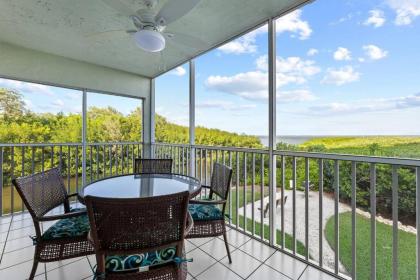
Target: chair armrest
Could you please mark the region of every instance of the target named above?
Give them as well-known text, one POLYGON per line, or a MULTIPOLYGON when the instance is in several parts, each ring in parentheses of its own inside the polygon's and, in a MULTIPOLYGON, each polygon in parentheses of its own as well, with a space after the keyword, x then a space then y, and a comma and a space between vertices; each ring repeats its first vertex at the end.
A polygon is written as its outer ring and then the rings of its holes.
POLYGON ((192 228, 194 223, 193 220, 193 219, 190 213, 187 211, 188 216, 187 217, 187 226, 185 230, 185 234, 184 234, 186 237, 192 228))
POLYGON ((201 185, 202 188, 205 188, 210 189, 212 187, 205 185, 201 185))
POLYGON ((224 204, 228 201, 224 200, 190 200, 189 203, 192 204, 202 204, 213 205, 224 204))
POLYGON ((67 198, 75 196, 79 196, 78 195, 77 191, 76 193, 69 194, 68 193, 67 198))
POLYGON ((41 222, 57 220, 68 218, 76 217, 79 216, 84 215, 88 212, 84 211, 78 211, 76 212, 71 212, 65 213, 63 214, 46 216, 38 218, 36 220, 41 222))

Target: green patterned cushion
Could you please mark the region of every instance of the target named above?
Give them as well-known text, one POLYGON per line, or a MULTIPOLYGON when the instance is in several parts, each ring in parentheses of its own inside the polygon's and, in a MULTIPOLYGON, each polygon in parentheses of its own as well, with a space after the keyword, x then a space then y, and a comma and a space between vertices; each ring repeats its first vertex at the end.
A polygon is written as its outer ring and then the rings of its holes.
POLYGON ((126 255, 121 255, 107 256, 105 263, 107 272, 121 272, 138 271, 140 267, 144 267, 148 266, 161 264, 170 261, 174 259, 176 252, 176 247, 170 247, 162 250, 152 252, 140 254, 126 255))
POLYGON ((190 204, 188 208, 189 211, 193 219, 194 220, 198 221, 209 220, 218 220, 223 219, 223 214, 221 210, 216 206, 215 205, 199 204, 190 204))
MULTIPOLYGON (((42 238, 44 240, 50 240, 60 238, 74 237, 78 237, 87 235, 87 234, 90 229, 89 220, 87 214, 85 214, 80 216, 63 219, 60 220, 55 223, 43 233, 42 238)), ((84 209, 73 209, 69 212, 76 212, 84 209)))

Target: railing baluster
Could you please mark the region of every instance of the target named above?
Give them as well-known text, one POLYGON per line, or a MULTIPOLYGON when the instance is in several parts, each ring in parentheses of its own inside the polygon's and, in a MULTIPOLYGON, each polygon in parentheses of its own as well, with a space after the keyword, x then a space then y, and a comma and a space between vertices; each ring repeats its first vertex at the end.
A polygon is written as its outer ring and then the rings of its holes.
POLYGON ((235 218, 236 224, 236 228, 240 227, 239 226, 239 190, 239 154, 240 153, 236 152, 236 183, 235 181, 236 189, 236 220, 235 218))
POLYGON ((68 153, 67 154, 67 192, 70 193, 71 193, 71 184, 70 177, 71 161, 71 154, 70 145, 68 145, 67 148, 68 153))
MULTIPOLYGON (((255 199, 255 153, 252 153, 252 172, 251 193, 251 197, 252 203, 251 201, 252 207, 252 227, 251 231, 252 235, 255 235, 255 207, 254 203, 255 199)), ((223 162, 224 164, 224 159, 223 162)))
POLYGON ((112 145, 109 145, 109 165, 110 175, 111 177, 113 173, 112 170, 112 145))
MULTIPOLYGON (((25 176, 25 148, 26 147, 22 146, 21 155, 21 175, 22 177, 25 176)), ((25 208, 23 201, 20 198, 21 204, 21 211, 23 212, 25 208)))
POLYGON ((286 159, 282 154, 281 159, 281 248, 284 249, 285 245, 285 231, 284 214, 285 194, 285 169, 286 165, 285 161, 286 159))
POLYGON ((260 171, 260 175, 261 179, 260 186, 261 190, 260 191, 261 195, 260 206, 261 210, 260 211, 260 228, 261 240, 264 240, 264 197, 264 154, 261 154, 260 171))
POLYGON ((35 147, 32 147, 31 152, 31 174, 34 174, 35 172, 35 165, 34 161, 35 155, 35 147))
MULTIPOLYGON (((59 148, 59 166, 60 172, 62 172, 62 151, 63 153, 62 145, 60 145, 59 148)), ((61 174, 63 173, 59 173, 61 174)))
POLYGON ((293 254, 296 254, 296 178, 297 180, 296 171, 296 157, 293 157, 292 160, 292 191, 293 203, 292 208, 293 206, 292 213, 292 225, 293 223, 292 236, 293 240, 292 241, 292 248, 293 254))
POLYGON ((90 182, 94 181, 93 180, 93 143, 92 145, 88 145, 90 146, 89 149, 90 147, 89 162, 90 178, 90 182))
POLYGON ((99 145, 95 145, 96 157, 96 174, 95 179, 98 180, 99 178, 99 145))
POLYGON ((3 147, 0 147, 0 217, 3 216, 3 160, 4 154, 3 147))
POLYGON ((78 153, 79 149, 79 147, 77 144, 76 149, 76 154, 75 163, 75 167, 76 175, 75 173, 76 183, 75 181, 76 187, 76 191, 78 194, 79 190, 79 186, 78 177, 79 173, 78 175, 79 159, 79 155, 78 157, 79 151, 78 153))
MULTIPOLYGON (((13 180, 15 177, 15 163, 14 156, 15 150, 13 145, 11 148, 11 179, 13 180)), ((14 187, 15 186, 11 185, 11 201, 10 206, 11 204, 10 214, 12 214, 12 216, 15 211, 14 210, 14 187)), ((1 198, 1 194, 0 196, 1 198)))
POLYGON ((243 207, 244 211, 244 226, 245 232, 247 229, 247 213, 246 209, 247 207, 247 157, 246 153, 243 153, 243 159, 244 167, 243 171, 244 183, 244 187, 243 191, 244 201, 243 207))
POLYGON ((335 231, 334 240, 334 250, 335 248, 334 256, 334 268, 335 274, 338 274, 339 270, 339 248, 340 250, 339 243, 339 190, 340 186, 339 179, 340 181, 339 170, 339 164, 338 160, 335 160, 334 163, 334 217, 334 233, 335 231))
MULTIPOLYGON (((229 193, 229 223, 231 226, 232 222, 232 218, 233 220, 232 213, 232 188, 230 188, 229 193)), ((230 150, 228 153, 229 165, 229 167, 232 168, 232 155, 230 150)), ((232 182, 231 185, 232 187, 232 182)))
POLYGON ((352 219, 352 251, 352 268, 351 273, 352 279, 356 279, 356 247, 356 215, 356 199, 357 177, 357 167, 356 162, 352 161, 351 172, 351 197, 352 219))
POLYGON ((45 163, 45 159, 44 154, 45 150, 44 147, 41 147, 41 171, 44 172, 45 163))
POLYGON ((420 169, 418 166, 415 170, 416 174, 416 226, 417 232, 416 236, 417 242, 416 241, 417 253, 417 263, 416 268, 417 280, 420 280, 420 169))
POLYGON ((308 232, 309 228, 309 171, 310 166, 309 159, 310 158, 305 158, 305 248, 306 246, 305 253, 305 258, 307 262, 309 258, 309 236, 308 232))
POLYGON ((399 278, 398 275, 398 189, 399 185, 398 178, 398 167, 394 165, 392 167, 392 211, 393 229, 393 233, 392 242, 393 240, 392 249, 392 276, 393 280, 397 280, 399 278))
POLYGON ((102 145, 102 169, 103 167, 102 172, 102 176, 101 176, 102 178, 106 177, 106 145, 104 145, 106 144, 102 145))
MULTIPOLYGON (((207 157, 208 151, 207 149, 203 151, 205 152, 204 155, 204 184, 207 185, 208 185, 207 179, 208 181, 207 170, 207 157)), ((207 188, 205 191, 205 195, 207 196, 207 188)))
POLYGON ((370 280, 376 280, 376 168, 374 163, 370 163, 370 192, 371 222, 371 276, 370 280))
POLYGON ((322 267, 323 265, 323 188, 324 184, 323 171, 323 159, 319 159, 318 162, 318 167, 319 175, 318 173, 319 187, 318 185, 319 191, 319 234, 319 266, 322 267))
POLYGON ((50 158, 51 156, 50 161, 51 159, 50 166, 51 164, 50 168, 53 168, 54 166, 54 147, 52 144, 51 149, 50 158))

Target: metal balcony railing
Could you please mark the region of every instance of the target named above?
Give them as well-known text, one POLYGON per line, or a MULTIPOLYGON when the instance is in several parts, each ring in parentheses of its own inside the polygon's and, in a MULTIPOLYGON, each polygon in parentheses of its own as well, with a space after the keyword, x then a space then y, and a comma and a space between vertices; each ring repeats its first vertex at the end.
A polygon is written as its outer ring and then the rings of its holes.
POLYGON ((271 245, 299 259, 344 279, 356 279, 358 274, 357 251, 357 215, 369 220, 368 236, 360 237, 369 239, 370 279, 377 279, 378 272, 377 253, 378 246, 388 246, 388 244, 377 244, 377 226, 385 220, 378 218, 378 214, 388 218, 392 230, 390 258, 390 264, 380 263, 381 268, 385 265, 392 265, 392 275, 388 275, 387 279, 402 279, 407 270, 399 272, 399 235, 401 220, 412 224, 411 231, 416 237, 410 249, 417 255, 410 272, 419 279, 420 255, 419 247, 420 175, 420 160, 363 156, 287 151, 274 151, 273 156, 274 166, 273 171, 269 169, 269 150, 192 145, 158 144, 153 144, 153 153, 155 157, 174 158, 176 172, 194 175, 200 179, 203 184, 208 184, 211 175, 213 162, 225 163, 233 169, 232 189, 229 198, 229 224, 242 232, 271 245), (351 232, 340 232, 340 214, 348 212, 351 217, 351 232), (343 252, 350 255, 351 263, 341 264, 341 245, 346 245, 350 247, 351 252, 343 252), (332 222, 333 234, 326 238, 326 220, 329 214, 332 222), (340 244, 340 235, 351 235, 350 244, 340 244), (271 202, 277 202, 273 211, 267 211, 271 202), (269 180, 272 171, 276 182, 270 184, 269 180), (406 203, 408 197, 413 203, 406 203), (326 251, 330 251, 328 260, 326 251), (288 193, 289 200, 284 199, 288 193), (275 190, 270 191, 270 185, 275 190), (309 206, 315 204, 315 209, 309 206), (399 202, 405 203, 400 207, 399 202), (271 229, 276 233, 270 234, 271 229))
POLYGON ((370 221, 365 238, 369 240, 370 279, 378 279, 377 249, 385 244, 377 244, 377 228, 379 224, 379 214, 390 221, 391 232, 389 257, 392 274, 388 279, 400 279, 399 264, 399 237, 401 222, 410 224, 415 240, 410 249, 415 250, 416 258, 412 267, 418 280, 419 259, 420 165, 420 160, 287 151, 275 151, 270 155, 269 150, 193 145, 155 143, 150 147, 137 142, 87 144, 84 154, 82 143, 46 144, 0 144, 0 214, 4 215, 24 211, 23 203, 11 185, 12 178, 30 174, 59 166, 69 192, 78 191, 83 185, 83 179, 87 183, 104 177, 132 172, 134 158, 143 156, 143 148, 150 148, 148 154, 158 158, 173 158, 173 172, 195 176, 204 184, 209 184, 214 162, 224 163, 233 169, 233 178, 229 201, 227 223, 238 230, 318 268, 343 279, 356 279, 361 264, 357 263, 358 241, 358 214, 370 221), (349 213, 351 232, 340 232, 341 214, 349 213), (343 263, 342 254, 350 254, 351 263, 343 263), (349 244, 342 244, 341 236, 350 236, 349 244), (269 157, 273 156, 274 168, 269 168, 269 157), (342 251, 348 247, 351 252, 342 251), (329 225, 329 237, 326 229, 329 225), (270 177, 276 180, 270 182, 270 177))

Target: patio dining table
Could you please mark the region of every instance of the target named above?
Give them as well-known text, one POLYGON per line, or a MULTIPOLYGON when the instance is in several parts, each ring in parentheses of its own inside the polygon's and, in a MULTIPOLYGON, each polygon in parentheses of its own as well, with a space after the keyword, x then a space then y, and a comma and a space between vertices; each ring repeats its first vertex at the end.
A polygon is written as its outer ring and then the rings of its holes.
POLYGON ((192 198, 199 194, 201 190, 201 184, 198 179, 188 176, 176 174, 131 174, 127 175, 121 175, 105 178, 91 183, 85 186, 79 193, 79 198, 83 203, 84 197, 89 196, 112 198, 131 198, 152 197, 166 195, 186 191, 190 191, 190 197, 192 198))

